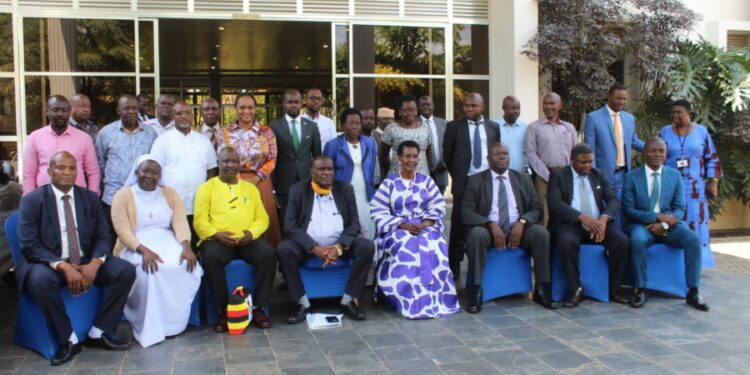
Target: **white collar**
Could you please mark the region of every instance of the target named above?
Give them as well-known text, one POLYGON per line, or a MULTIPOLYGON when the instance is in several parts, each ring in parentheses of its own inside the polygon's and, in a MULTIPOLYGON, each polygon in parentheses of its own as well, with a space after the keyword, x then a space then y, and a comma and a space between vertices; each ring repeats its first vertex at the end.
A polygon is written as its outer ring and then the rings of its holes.
POLYGON ((285 114, 285 117, 288 123, 291 124, 292 120, 295 120, 296 122, 301 124, 300 119, 301 115, 299 115, 295 118, 290 117, 288 114, 285 114))
POLYGON ((647 176, 652 176, 654 172, 655 172, 659 173, 660 177, 662 175, 663 165, 662 165, 656 170, 651 169, 648 165, 644 164, 647 174, 647 176))
POLYGON ((71 197, 71 202, 73 202, 74 198, 73 199, 74 193, 74 188, 76 187, 71 187, 70 191, 67 193, 62 192, 62 191, 57 188, 52 184, 49 185, 52 189, 54 194, 57 201, 61 200, 63 196, 67 195, 71 197))
POLYGON ((499 174, 494 171, 490 169, 493 180, 496 179, 501 176, 509 180, 509 169, 510 171, 509 167, 503 174, 499 174))
POLYGON ((605 105, 610 115, 610 117, 616 114, 618 115, 623 111, 617 112, 616 112, 610 108, 608 104, 605 105))

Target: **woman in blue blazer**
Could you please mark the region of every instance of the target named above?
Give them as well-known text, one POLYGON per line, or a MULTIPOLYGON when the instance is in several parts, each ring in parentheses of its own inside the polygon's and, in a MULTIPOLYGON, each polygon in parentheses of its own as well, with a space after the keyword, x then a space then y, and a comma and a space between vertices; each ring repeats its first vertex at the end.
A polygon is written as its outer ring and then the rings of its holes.
POLYGON ((374 195, 373 175, 377 160, 377 156, 375 141, 371 138, 361 134, 361 113, 356 108, 348 108, 341 113, 340 120, 344 132, 326 144, 323 154, 333 160, 335 179, 349 183, 353 186, 357 203, 359 220, 362 230, 362 235, 367 238, 374 238, 375 232, 375 227, 369 211, 369 200, 374 195))

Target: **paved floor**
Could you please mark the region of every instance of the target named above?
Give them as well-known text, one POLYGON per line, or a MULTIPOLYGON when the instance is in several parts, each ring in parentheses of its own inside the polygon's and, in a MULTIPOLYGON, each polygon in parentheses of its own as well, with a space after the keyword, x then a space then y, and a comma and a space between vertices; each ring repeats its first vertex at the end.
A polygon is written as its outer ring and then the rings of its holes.
MULTIPOLYGON (((86 348, 73 362, 62 368, 51 368, 48 361, 37 354, 12 345, 17 292, 12 288, 0 285, 0 373, 29 374, 171 374, 346 374, 506 374, 671 374, 675 373, 716 374, 750 374, 750 289, 746 288, 750 277, 717 271, 704 271, 702 291, 713 309, 707 314, 685 306, 683 300, 654 295, 644 308, 638 310, 625 306, 587 301, 575 309, 546 310, 532 304, 523 296, 502 299, 485 305, 482 314, 472 315, 463 312, 440 320, 410 321, 365 301, 368 318, 365 322, 346 321, 341 329, 311 332, 304 325, 290 326, 283 322, 291 307, 284 300, 284 293, 275 292, 271 309, 274 328, 264 331, 251 327, 243 336, 231 337, 225 334, 214 334, 209 327, 189 328, 186 333, 144 350, 134 342, 127 352, 110 352, 86 348)), ((319 311, 335 312, 337 300, 313 303, 319 311)), ((124 322, 120 328, 120 336, 130 337, 129 328, 124 322)))

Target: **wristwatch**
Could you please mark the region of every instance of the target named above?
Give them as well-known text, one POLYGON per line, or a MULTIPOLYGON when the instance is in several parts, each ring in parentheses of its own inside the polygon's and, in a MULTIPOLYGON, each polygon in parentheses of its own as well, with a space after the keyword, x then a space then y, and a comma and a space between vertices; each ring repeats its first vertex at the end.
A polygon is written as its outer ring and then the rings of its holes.
POLYGON ((668 231, 670 227, 668 223, 664 222, 661 222, 661 225, 665 231, 668 231))
POLYGON ((522 218, 518 221, 524 225, 526 225, 528 222, 528 220, 524 218, 522 218))
POLYGON ((339 257, 342 256, 343 252, 341 245, 337 244, 334 246, 337 252, 337 256, 339 257))

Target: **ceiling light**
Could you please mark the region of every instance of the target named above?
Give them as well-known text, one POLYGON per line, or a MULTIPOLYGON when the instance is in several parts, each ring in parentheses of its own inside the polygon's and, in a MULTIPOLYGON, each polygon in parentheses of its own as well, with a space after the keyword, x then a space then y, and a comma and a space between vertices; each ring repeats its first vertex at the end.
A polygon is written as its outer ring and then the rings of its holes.
POLYGON ((220 44, 216 44, 215 47, 218 48, 220 47, 220 44))
POLYGON ((299 69, 299 66, 295 65, 294 68, 295 69, 299 69))
POLYGON ((246 93, 248 91, 246 89, 242 89, 242 93, 246 93))
POLYGON ((217 29, 220 31, 222 31, 226 29, 222 26, 221 26, 217 29))
POLYGON ((214 61, 218 59, 218 57, 214 57, 212 58, 214 61))
POLYGON ((312 57, 307 57, 307 60, 310 61, 312 60, 312 57))
POLYGON ((211 66, 211 69, 214 70, 215 70, 215 66, 211 66))
POLYGON ((324 48, 328 48, 328 44, 324 44, 323 47, 324 48))

